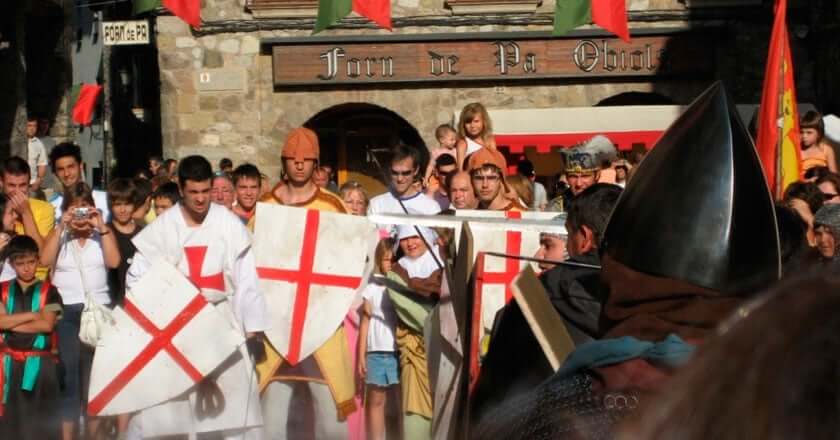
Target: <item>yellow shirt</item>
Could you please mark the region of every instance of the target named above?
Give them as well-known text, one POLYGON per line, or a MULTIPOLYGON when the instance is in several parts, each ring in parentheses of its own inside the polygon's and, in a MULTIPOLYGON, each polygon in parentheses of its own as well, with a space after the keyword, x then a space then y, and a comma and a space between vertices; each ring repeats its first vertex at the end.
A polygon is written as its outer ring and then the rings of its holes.
MULTIPOLYGON (((39 233, 45 239, 55 226, 55 214, 53 206, 49 203, 38 199, 30 198, 29 203, 33 218, 39 233)), ((47 278, 49 267, 39 267, 36 273, 36 277, 41 280, 45 280, 47 278)), ((20 221, 15 224, 15 233, 21 235, 25 234, 24 227, 20 221)))
MULTIPOLYGON (((354 371, 350 350, 343 325, 321 347, 317 349, 311 358, 302 360, 300 364, 314 362, 321 374, 322 378, 307 377, 303 375, 295 376, 284 375, 280 371, 285 359, 265 340, 266 360, 257 365, 257 369, 260 379, 260 390, 264 390, 270 382, 281 380, 285 381, 294 380, 312 381, 324 383, 328 386, 334 399, 339 420, 343 420, 356 409, 354 401, 355 392, 354 371)), ((263 196, 259 202, 274 204, 280 204, 322 211, 344 213, 348 212, 343 202, 338 196, 318 188, 313 197, 302 203, 291 205, 285 204, 274 196, 275 189, 263 196)), ((253 231, 257 216, 255 215, 248 221, 248 228, 253 231)))

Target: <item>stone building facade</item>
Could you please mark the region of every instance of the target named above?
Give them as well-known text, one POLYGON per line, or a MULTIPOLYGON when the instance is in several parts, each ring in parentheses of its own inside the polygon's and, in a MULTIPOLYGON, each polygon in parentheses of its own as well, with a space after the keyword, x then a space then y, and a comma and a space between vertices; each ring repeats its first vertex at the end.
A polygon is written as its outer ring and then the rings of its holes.
MULTIPOLYGON (((454 110, 476 100, 491 108, 534 108, 587 107, 629 91, 661 95, 676 104, 686 104, 715 79, 722 79, 739 103, 757 103, 759 99, 771 18, 770 2, 760 0, 734 1, 708 0, 628 0, 631 31, 691 28, 709 38, 705 56, 690 61, 708 69, 708 74, 678 77, 596 78, 575 77, 509 82, 491 80, 447 83, 380 84, 286 88, 275 85, 272 46, 289 38, 310 38, 317 1, 203 0, 201 13, 203 26, 195 31, 173 16, 156 17, 156 40, 160 64, 161 124, 164 156, 181 157, 199 152, 214 161, 226 156, 238 163, 251 161, 274 180, 280 175, 279 151, 288 131, 307 123, 320 133, 327 162, 363 161, 363 152, 341 141, 344 152, 336 153, 336 137, 327 133, 343 120, 352 121, 362 113, 371 113, 370 123, 400 121, 427 146, 435 146, 434 131, 439 124, 452 121, 454 110), (289 3, 311 6, 289 7, 289 3)), ((384 40, 399 36, 480 33, 550 32, 554 1, 521 0, 482 2, 458 0, 394 0, 393 5, 394 31, 378 29, 359 18, 352 18, 318 36, 340 40, 363 36, 378 36, 384 40)), ((808 72, 819 59, 804 52, 799 84, 799 101, 814 99, 817 95, 814 75, 808 72)))

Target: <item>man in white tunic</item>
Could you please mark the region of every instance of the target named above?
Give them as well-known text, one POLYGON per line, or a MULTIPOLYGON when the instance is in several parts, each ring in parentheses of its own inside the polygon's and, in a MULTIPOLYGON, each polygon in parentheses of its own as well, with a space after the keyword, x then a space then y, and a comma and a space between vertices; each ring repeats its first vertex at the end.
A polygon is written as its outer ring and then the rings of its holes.
POLYGON ((133 238, 137 251, 127 276, 128 289, 150 268, 153 261, 163 258, 173 264, 192 281, 218 310, 229 319, 230 324, 246 336, 246 343, 211 375, 225 399, 219 411, 196 411, 196 400, 204 400, 204 393, 192 391, 186 396, 143 411, 134 418, 134 427, 139 424, 144 438, 167 435, 221 432, 224 438, 262 438, 262 420, 257 381, 248 351, 258 360, 262 357, 262 332, 269 327, 264 297, 257 291, 257 277, 249 232, 237 217, 222 206, 211 204, 210 197, 212 170, 210 163, 202 156, 190 156, 181 161, 178 172, 182 200, 133 238))

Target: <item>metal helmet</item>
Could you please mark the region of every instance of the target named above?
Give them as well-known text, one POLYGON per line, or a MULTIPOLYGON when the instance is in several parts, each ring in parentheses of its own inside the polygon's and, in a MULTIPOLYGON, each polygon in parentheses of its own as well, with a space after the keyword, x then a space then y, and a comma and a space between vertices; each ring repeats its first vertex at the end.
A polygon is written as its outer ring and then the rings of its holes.
POLYGON ((606 230, 603 251, 613 259, 635 271, 686 282, 723 293, 736 294, 760 287, 779 279, 781 274, 780 246, 773 201, 754 145, 721 83, 717 82, 696 99, 668 129, 639 166, 616 205, 606 230))

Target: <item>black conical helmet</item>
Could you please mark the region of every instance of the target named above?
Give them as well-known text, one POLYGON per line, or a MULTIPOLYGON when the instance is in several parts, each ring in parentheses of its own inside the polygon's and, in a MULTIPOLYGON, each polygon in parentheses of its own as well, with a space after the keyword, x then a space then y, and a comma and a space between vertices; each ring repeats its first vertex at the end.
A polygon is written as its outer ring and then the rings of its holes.
POLYGON ((757 288, 777 280, 781 273, 780 246, 773 202, 754 145, 722 85, 718 81, 697 98, 671 126, 639 166, 616 205, 606 230, 602 249, 613 259, 637 271, 661 277, 679 280, 724 293, 738 293, 757 288))

